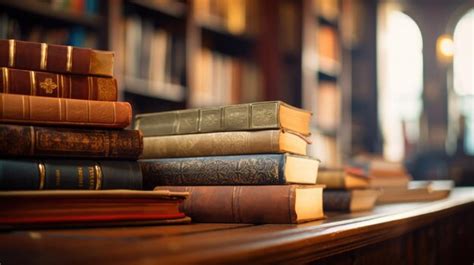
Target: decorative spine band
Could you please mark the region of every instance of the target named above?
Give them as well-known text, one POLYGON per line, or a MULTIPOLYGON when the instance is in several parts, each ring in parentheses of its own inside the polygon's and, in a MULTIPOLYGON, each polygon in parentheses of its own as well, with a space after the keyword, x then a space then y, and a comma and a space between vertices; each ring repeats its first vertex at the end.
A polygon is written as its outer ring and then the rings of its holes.
POLYGON ((96 183, 95 190, 101 190, 102 186, 102 181, 103 177, 102 172, 100 165, 96 163, 94 166, 94 168, 96 176, 96 183))
POLYGON ((44 188, 46 175, 46 171, 45 166, 42 162, 38 162, 39 176, 39 190, 43 190, 44 188))
POLYGON ((15 61, 15 40, 11 39, 10 41, 9 39, 9 65, 10 67, 14 67, 15 61))
POLYGON ((30 71, 30 87, 31 91, 30 94, 32 95, 36 95, 36 80, 35 73, 34 71, 30 71))
POLYGON ((71 46, 67 46, 67 59, 66 70, 67 72, 71 72, 72 70, 72 55, 73 47, 71 46))
POLYGON ((48 47, 46 43, 41 43, 41 54, 40 69, 42 70, 46 70, 47 68, 47 55, 48 47))
POLYGON ((3 83, 4 93, 8 93, 9 91, 9 78, 8 69, 6 68, 2 68, 3 79, 3 83))

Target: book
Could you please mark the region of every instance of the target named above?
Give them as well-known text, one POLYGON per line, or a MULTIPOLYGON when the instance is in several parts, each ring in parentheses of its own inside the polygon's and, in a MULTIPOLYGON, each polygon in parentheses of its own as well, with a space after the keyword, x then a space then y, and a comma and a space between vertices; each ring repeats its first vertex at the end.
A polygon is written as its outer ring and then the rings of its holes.
POLYGON ((356 189, 354 190, 324 190, 323 195, 323 205, 324 211, 344 211, 348 212, 365 211, 373 209, 378 197, 381 191, 369 189, 356 189))
POLYGON ((390 203, 411 202, 430 201, 442 199, 448 197, 451 191, 454 186, 454 182, 449 180, 435 180, 433 181, 410 181, 407 187, 403 187, 387 188, 383 189, 383 192, 379 198, 378 197, 377 203, 383 204, 390 203))
POLYGON ((142 189, 142 176, 139 165, 136 161, 118 161, 96 160, 76 160, 54 159, 35 160, 29 159, 0 159, 0 190, 40 190, 63 189, 91 190, 112 189, 142 189))
POLYGON ((180 185, 279 185, 292 183, 303 184, 315 184, 318 172, 319 161, 315 159, 303 156, 284 154, 257 154, 255 155, 217 156, 181 158, 148 159, 139 161, 142 171, 145 189, 152 189, 156 186, 171 185, 179 186, 180 185))
POLYGON ((141 130, 145 136, 154 136, 184 134, 211 132, 274 129, 283 129, 299 133, 306 136, 310 134, 309 127, 311 113, 299 108, 293 107, 280 101, 269 101, 267 102, 262 102, 223 106, 162 112, 155 113, 141 114, 135 116, 135 128, 141 130))
POLYGON ((96 75, 112 77, 113 73, 114 59, 114 53, 109 51, 102 51, 85 48, 80 48, 71 46, 57 45, 34 42, 22 41, 10 39, 11 40, 0 40, 0 67, 7 67, 27 70, 42 71, 57 73, 65 73, 87 75, 96 75))
POLYGON ((317 183, 320 184, 325 185, 327 189, 355 189, 368 188, 370 185, 370 179, 366 175, 355 172, 349 168, 320 168, 318 175, 317 183))
POLYGON ((115 78, 87 76, 58 74, 45 72, 22 70, 4 67, 0 67, 0 93, 18 94, 49 97, 63 98, 83 99, 105 101, 117 101, 117 83, 115 78))
POLYGON ((177 221, 190 222, 179 209, 179 205, 189 194, 182 192, 156 191, 136 191, 124 190, 102 191, 62 191, 16 191, 0 192, 0 228, 19 228, 44 226, 60 227, 74 224, 78 226, 90 226, 94 224, 99 226, 125 224, 130 225, 163 223, 177 221))
POLYGON ((125 102, 112 102, 68 99, 7 94, 0 93, 0 122, 5 123, 14 123, 40 125, 73 126, 82 126, 102 128, 124 128, 130 125, 132 111, 129 103, 125 102))
POLYGON ((176 192, 189 192, 190 196, 181 206, 182 211, 196 222, 217 223, 244 223, 261 224, 265 223, 282 224, 294 224, 323 218, 322 195, 323 186, 317 185, 276 185, 272 186, 185 186, 181 187, 175 186, 170 186, 156 187, 155 190, 168 190, 176 192))
POLYGON ((381 158, 377 157, 372 157, 360 156, 353 158, 350 162, 351 167, 358 168, 370 177, 370 186, 375 188, 394 187, 407 187, 407 186, 411 179, 411 177, 402 163, 387 161, 381 158))
POLYGON ((232 155, 266 153, 290 153, 302 155, 306 155, 306 149, 308 144, 306 139, 297 134, 280 130, 264 130, 260 131, 244 131, 222 132, 180 135, 144 137, 144 150, 142 158, 192 157, 201 156, 232 155))
POLYGON ((143 138, 140 131, 136 130, 107 130, 66 128, 25 126, 6 124, 0 124, 0 156, 17 157, 60 157, 83 158, 92 158, 137 159, 141 155, 143 148, 143 138))

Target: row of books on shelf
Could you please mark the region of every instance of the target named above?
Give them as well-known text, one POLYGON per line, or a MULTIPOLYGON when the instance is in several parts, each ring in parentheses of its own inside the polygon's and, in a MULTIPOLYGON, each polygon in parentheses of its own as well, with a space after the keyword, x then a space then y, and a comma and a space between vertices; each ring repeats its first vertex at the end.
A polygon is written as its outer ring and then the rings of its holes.
POLYGON ((98 47, 97 33, 91 31, 82 26, 72 26, 68 27, 64 26, 57 26, 51 27, 40 24, 41 23, 30 24, 22 18, 14 17, 5 13, 0 12, 0 39, 23 39, 28 41, 50 43, 50 44, 67 45, 94 48, 98 47))
MULTIPOLYGON (((185 60, 186 62, 184 40, 176 35, 161 28, 155 27, 153 19, 146 19, 135 15, 132 15, 126 18, 125 25, 125 76, 130 80, 145 80, 151 84, 145 87, 152 89, 165 89, 163 84, 168 84, 183 85, 185 77, 185 60)), ((134 83, 132 81, 126 83, 134 83)))
POLYGON ((261 74, 257 65, 249 61, 229 56, 203 48, 197 55, 195 74, 195 86, 190 97, 191 105, 198 106, 207 106, 229 104, 234 104, 240 102, 252 102, 260 100, 263 96, 263 87, 261 74))
POLYGON ((48 225, 57 226, 80 226, 97 225, 187 223, 192 219, 197 222, 264 223, 299 223, 324 218, 324 211, 334 210, 351 211, 372 209, 380 192, 379 187, 407 187, 410 178, 402 166, 377 161, 356 160, 347 168, 317 170, 321 161, 307 154, 311 129, 311 113, 291 106, 279 101, 263 102, 136 115, 134 129, 125 129, 131 124, 131 107, 127 102, 116 102, 117 84, 112 74, 114 53, 11 40, 0 40, 0 65, 2 72, 0 83, 0 188, 1 201, 0 228, 12 228, 48 225), (71 81, 83 77, 83 82, 71 81))
POLYGON ((97 15, 100 10, 100 0, 36 0, 36 1, 47 4, 54 10, 65 11, 79 14, 84 15, 97 15))

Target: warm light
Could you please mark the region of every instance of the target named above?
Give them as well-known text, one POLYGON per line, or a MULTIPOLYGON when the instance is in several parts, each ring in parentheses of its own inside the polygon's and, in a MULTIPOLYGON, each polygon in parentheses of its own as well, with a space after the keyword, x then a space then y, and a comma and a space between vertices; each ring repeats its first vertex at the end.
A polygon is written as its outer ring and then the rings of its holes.
POLYGON ((439 59, 444 61, 448 59, 453 58, 452 57, 454 53, 454 44, 452 38, 448 35, 442 35, 438 38, 437 43, 437 51, 438 57, 439 59))

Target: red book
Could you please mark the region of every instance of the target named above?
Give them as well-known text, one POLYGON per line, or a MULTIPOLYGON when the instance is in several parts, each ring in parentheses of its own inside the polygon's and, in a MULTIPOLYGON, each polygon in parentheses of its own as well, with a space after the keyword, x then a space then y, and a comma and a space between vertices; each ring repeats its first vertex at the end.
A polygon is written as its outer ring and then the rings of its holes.
POLYGON ((0 192, 0 227, 7 227, 45 225, 68 225, 75 224, 79 225, 124 223, 138 221, 163 223, 163 221, 189 221, 179 209, 180 203, 189 195, 185 192, 152 191, 113 190, 106 191, 38 191, 0 192))
POLYGON ((0 67, 0 93, 17 94, 62 98, 83 99, 105 101, 117 101, 117 83, 115 78, 78 75, 72 75, 58 74, 46 72, 22 70, 4 67, 0 67))
POLYGON ((129 103, 125 102, 111 102, 83 100, 43 97, 8 94, 4 94, 0 93, 0 122, 39 125, 76 126, 84 126, 102 128, 124 128, 130 125, 132 111, 129 103))
POLYGON ((87 75, 97 75, 110 77, 113 75, 114 53, 109 51, 102 51, 85 48, 81 48, 69 46, 14 40, 0 40, 0 67, 7 67, 19 69, 51 72, 58 73, 65 73, 87 75))

